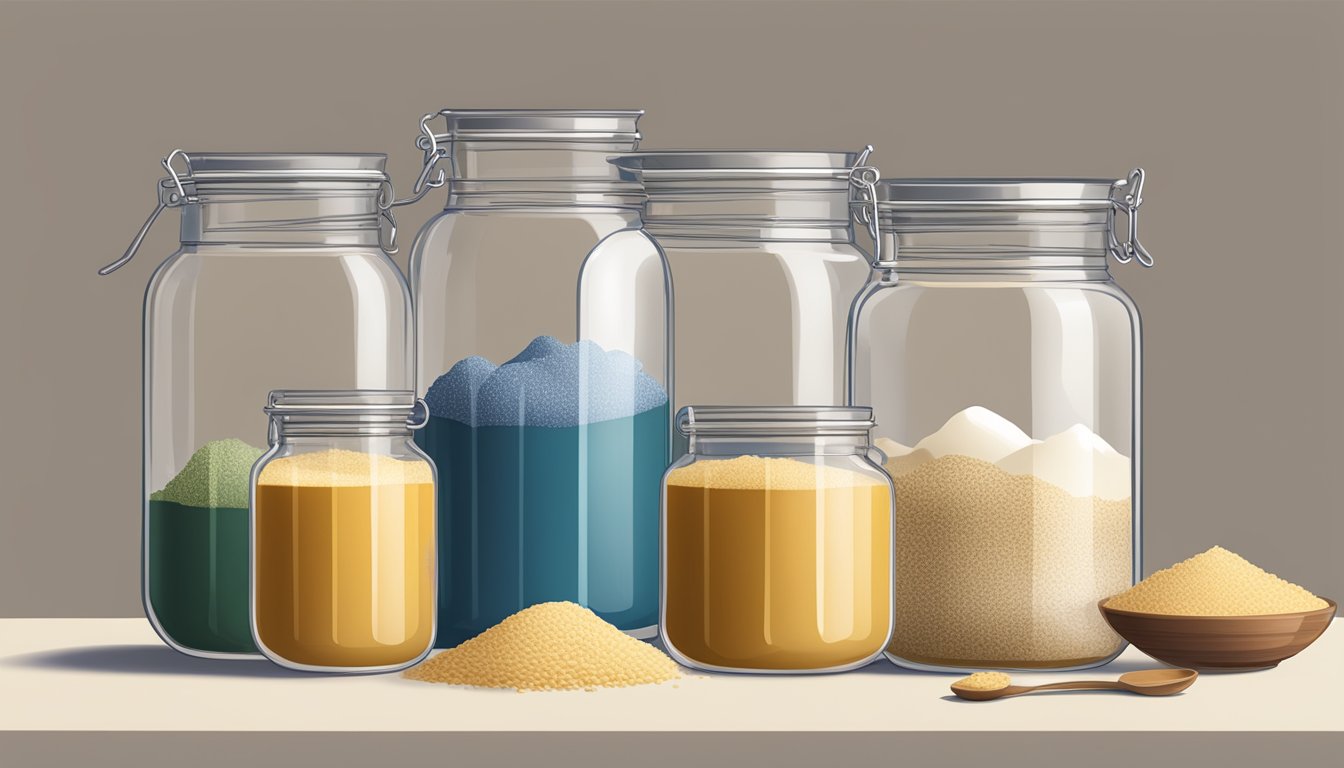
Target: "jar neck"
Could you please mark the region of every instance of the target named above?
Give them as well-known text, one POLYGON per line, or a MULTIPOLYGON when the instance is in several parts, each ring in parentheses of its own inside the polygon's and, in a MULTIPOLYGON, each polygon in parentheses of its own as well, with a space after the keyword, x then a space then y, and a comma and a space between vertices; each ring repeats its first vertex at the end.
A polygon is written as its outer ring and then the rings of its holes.
POLYGON ((410 430, 394 434, 370 434, 358 435, 334 431, 328 434, 296 433, 287 429, 277 437, 274 443, 282 448, 289 448, 297 450, 347 450, 366 453, 388 453, 411 444, 412 436, 410 430))
POLYGON ((384 213, 379 205, 384 185, 376 182, 340 183, 272 182, 213 186, 200 185, 196 201, 182 206, 180 237, 183 244, 246 244, 325 245, 379 247, 384 217, 390 219, 390 212, 384 213))
POLYGON ((609 162, 610 157, 634 150, 635 142, 503 141, 460 140, 452 142, 448 156, 452 161, 446 210, 519 208, 606 209, 638 212, 644 201, 641 185, 621 178, 618 169, 609 162))
POLYGON ((866 455, 871 447, 868 435, 856 436, 747 436, 741 435, 725 436, 693 435, 689 437, 688 452, 692 455, 715 456, 759 455, 782 456, 833 455, 866 455))
POLYGON ((720 181, 697 179, 690 181, 669 181, 647 182, 648 201, 644 211, 644 226, 658 240, 797 241, 845 243, 854 241, 849 222, 849 184, 842 180, 767 180, 736 179, 720 181))
POLYGON ((937 274, 964 279, 1034 279, 1109 280, 1108 261, 1112 244, 1112 213, 1106 211, 1025 212, 936 212, 882 214, 878 268, 893 269, 901 275, 937 274))

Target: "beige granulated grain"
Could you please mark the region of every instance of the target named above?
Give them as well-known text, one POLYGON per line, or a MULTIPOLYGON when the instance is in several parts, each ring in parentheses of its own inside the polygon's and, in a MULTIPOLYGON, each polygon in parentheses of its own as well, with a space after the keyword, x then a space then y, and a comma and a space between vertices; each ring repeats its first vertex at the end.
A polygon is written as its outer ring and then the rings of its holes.
POLYGON ((522 691, 551 690, 590 690, 601 687, 622 687, 663 682, 680 678, 680 667, 657 648, 621 632, 588 609, 569 602, 552 602, 535 605, 516 613, 480 635, 435 656, 404 673, 407 678, 421 681, 494 688, 512 688, 522 691))
POLYGON ((997 690, 1010 686, 1011 680, 1009 675, 999 672, 977 672, 954 683, 954 686, 970 690, 997 690))
POLYGON ((923 462, 914 468, 888 463, 896 488, 895 631, 888 651, 908 661, 947 666, 1022 667, 1072 666, 1109 657, 1121 644, 1097 609, 1096 602, 1131 585, 1132 574, 1130 501, 1075 496, 1034 476, 1010 474, 989 462, 954 454, 923 462))
POLYGON ((1229 550, 1217 546, 1166 569, 1160 570, 1130 589, 1110 599, 1105 606, 1118 610, 1171 615, 1200 616, 1231 616, 1264 615, 1311 611, 1326 608, 1328 603, 1305 589, 1265 571, 1229 550))

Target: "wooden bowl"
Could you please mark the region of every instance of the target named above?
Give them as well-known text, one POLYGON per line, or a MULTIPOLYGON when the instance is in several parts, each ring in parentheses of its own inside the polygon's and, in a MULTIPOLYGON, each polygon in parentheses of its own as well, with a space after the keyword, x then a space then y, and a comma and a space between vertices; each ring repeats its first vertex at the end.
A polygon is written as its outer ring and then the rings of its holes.
POLYGON ((1318 638, 1330 624, 1338 605, 1334 601, 1326 599, 1327 607, 1313 611, 1281 614, 1240 616, 1186 616, 1143 613, 1105 608, 1106 600, 1099 601, 1098 606, 1111 627, 1128 642, 1151 657, 1175 666, 1207 671, 1248 671, 1272 668, 1303 650, 1318 638))

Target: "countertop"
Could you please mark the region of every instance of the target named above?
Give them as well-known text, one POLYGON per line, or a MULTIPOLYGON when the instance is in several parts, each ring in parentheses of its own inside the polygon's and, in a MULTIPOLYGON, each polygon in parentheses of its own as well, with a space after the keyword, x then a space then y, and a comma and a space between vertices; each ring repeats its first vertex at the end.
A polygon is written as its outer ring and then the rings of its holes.
MULTIPOLYGON (((1344 690, 1344 628, 1331 627, 1312 647, 1273 670, 1236 674, 1204 674, 1185 694, 1161 699, 1110 693, 1071 693, 1029 696, 979 704, 952 698, 947 686, 959 676, 909 672, 883 660, 846 674, 806 676, 750 676, 688 672, 678 683, 588 692, 530 692, 473 689, 410 681, 398 676, 328 676, 286 671, 262 661, 208 661, 184 657, 163 646, 143 619, 0 619, 0 734, 59 732, 160 734, 275 733, 529 734, 529 740, 545 745, 544 734, 644 734, 803 733, 921 734, 922 743, 932 734, 1118 734, 1136 731, 1207 735, 1282 732, 1329 734, 1336 750, 1344 727, 1344 704, 1324 692, 1344 690)), ((1067 679, 1112 678, 1123 672, 1160 665, 1132 648, 1108 666, 1079 673, 1014 673, 1014 682, 1029 684, 1067 679)))

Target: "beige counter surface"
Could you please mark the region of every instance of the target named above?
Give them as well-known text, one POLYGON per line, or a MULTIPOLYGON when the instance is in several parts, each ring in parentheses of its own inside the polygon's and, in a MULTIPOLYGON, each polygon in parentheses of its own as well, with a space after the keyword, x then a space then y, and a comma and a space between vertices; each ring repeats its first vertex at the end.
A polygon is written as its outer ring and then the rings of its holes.
MULTIPOLYGON (((0 730, 228 731, 886 731, 1344 731, 1344 704, 1323 692, 1344 690, 1344 627, 1332 627, 1315 645, 1271 671, 1203 676, 1185 694, 1164 699, 1105 693, 1039 695, 986 703, 969 703, 951 698, 947 687, 957 676, 907 672, 881 660, 860 671, 836 675, 804 676, 706 675, 692 672, 675 684, 582 692, 518 693, 412 682, 397 676, 328 676, 288 672, 263 661, 208 661, 183 657, 160 645, 146 621, 135 619, 0 619, 0 730)), ((1081 678, 1108 677, 1158 664, 1132 648, 1107 667, 1080 673, 1024 673, 1013 677, 1024 684, 1081 678)))

